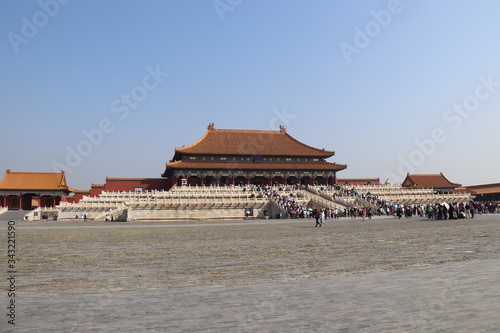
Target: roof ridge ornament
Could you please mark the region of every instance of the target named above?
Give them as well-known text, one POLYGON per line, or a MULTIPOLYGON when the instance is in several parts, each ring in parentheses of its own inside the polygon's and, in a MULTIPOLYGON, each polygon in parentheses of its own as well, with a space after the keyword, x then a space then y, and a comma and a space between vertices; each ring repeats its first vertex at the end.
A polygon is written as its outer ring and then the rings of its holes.
POLYGON ((210 122, 207 128, 207 130, 213 130, 214 128, 214 123, 212 122, 211 124, 210 122))
POLYGON ((286 133, 286 128, 282 125, 280 125, 279 128, 280 128, 280 132, 282 133, 286 133))

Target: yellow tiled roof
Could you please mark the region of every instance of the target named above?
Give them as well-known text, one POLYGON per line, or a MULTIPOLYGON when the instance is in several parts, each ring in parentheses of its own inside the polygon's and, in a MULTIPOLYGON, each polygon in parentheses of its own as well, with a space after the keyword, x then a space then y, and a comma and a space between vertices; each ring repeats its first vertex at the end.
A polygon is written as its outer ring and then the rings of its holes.
POLYGON ((0 190, 69 190, 67 185, 64 171, 57 173, 29 172, 12 172, 7 170, 3 179, 0 183, 0 190))

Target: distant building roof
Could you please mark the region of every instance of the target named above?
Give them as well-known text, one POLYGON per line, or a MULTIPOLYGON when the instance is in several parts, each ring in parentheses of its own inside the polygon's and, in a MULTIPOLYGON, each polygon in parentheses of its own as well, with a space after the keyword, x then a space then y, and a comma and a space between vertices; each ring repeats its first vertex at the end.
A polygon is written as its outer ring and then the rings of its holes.
POLYGON ((67 185, 64 171, 57 173, 31 172, 12 172, 7 170, 3 179, 0 183, 0 190, 54 190, 71 191, 67 185))
POLYGON ((73 190, 72 192, 75 194, 89 194, 92 192, 89 190, 73 190))
POLYGON ((448 180, 442 173, 438 174, 410 174, 408 173, 405 179, 402 184, 403 187, 424 188, 453 188, 460 187, 462 184, 453 183, 448 180))
POLYGON ((279 131, 257 130, 214 129, 212 122, 203 137, 195 143, 185 147, 175 149, 176 154, 195 154, 218 155, 250 155, 273 156, 311 156, 327 158, 333 156, 334 152, 312 147, 302 143, 286 133, 286 130, 282 125, 279 131))
POLYGON ((468 190, 475 194, 485 194, 500 193, 500 183, 496 183, 492 184, 488 184, 471 186, 467 186, 467 190, 468 190))

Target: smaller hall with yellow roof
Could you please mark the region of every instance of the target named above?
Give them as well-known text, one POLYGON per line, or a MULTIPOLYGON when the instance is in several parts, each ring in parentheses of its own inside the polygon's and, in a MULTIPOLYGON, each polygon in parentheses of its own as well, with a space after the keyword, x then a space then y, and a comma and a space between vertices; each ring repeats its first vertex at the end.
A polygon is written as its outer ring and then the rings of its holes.
POLYGON ((54 207, 60 203, 63 197, 67 196, 73 191, 68 186, 66 180, 65 171, 55 173, 41 172, 12 172, 7 170, 3 179, 0 183, 0 205, 3 207, 9 207, 9 209, 30 210, 39 207, 54 207))

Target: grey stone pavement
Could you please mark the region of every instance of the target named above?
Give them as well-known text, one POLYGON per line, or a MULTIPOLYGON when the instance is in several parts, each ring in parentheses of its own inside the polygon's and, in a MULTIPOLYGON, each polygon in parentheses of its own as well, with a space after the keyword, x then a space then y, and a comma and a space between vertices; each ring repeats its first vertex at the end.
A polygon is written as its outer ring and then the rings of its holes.
MULTIPOLYGON (((456 221, 456 222, 397 221, 389 219, 371 223, 340 221, 318 231, 305 221, 256 222, 255 225, 244 225, 241 222, 203 222, 205 227, 195 222, 186 223, 158 224, 81 225, 55 223, 39 225, 18 223, 20 256, 29 254, 41 259, 42 255, 56 256, 57 251, 95 251, 90 253, 82 252, 83 258, 73 257, 75 268, 72 268, 72 263, 48 271, 56 262, 24 264, 24 271, 19 272, 19 286, 23 287, 16 296, 16 327, 7 324, 6 264, 1 265, 0 332, 500 332, 500 259, 499 242, 500 216, 483 217, 476 221, 456 221), (361 246, 367 249, 360 253, 350 239, 345 249, 353 252, 337 263, 362 260, 378 248, 375 245, 384 233, 389 239, 400 239, 398 247, 379 247, 379 257, 397 257, 391 251, 400 251, 402 261, 407 256, 406 248, 411 251, 423 246, 426 237, 440 235, 429 244, 430 254, 422 261, 414 259, 401 269, 388 270, 386 265, 374 266, 371 271, 354 271, 340 275, 327 270, 327 266, 313 266, 326 274, 288 279, 286 276, 265 282, 234 278, 224 285, 178 285, 172 287, 149 279, 159 276, 154 274, 156 261, 151 266, 135 266, 125 261, 125 271, 130 277, 122 289, 109 285, 102 287, 90 285, 83 289, 69 289, 71 278, 81 270, 90 281, 111 278, 114 270, 108 272, 103 269, 120 267, 118 263, 105 264, 104 268, 93 266, 107 238, 117 235, 107 246, 118 251, 128 251, 132 260, 141 254, 130 248, 134 243, 127 236, 139 237, 139 231, 146 233, 134 245, 141 245, 150 235, 158 236, 160 247, 152 247, 154 251, 164 248, 163 242, 171 237, 198 235, 214 236, 215 242, 226 244, 234 235, 248 235, 249 238, 255 239, 251 231, 263 231, 257 235, 265 235, 270 232, 273 238, 287 232, 282 240, 295 243, 296 237, 312 237, 313 233, 327 236, 342 231, 344 240, 350 235, 375 234, 369 243, 365 238, 361 246), (37 277, 47 276, 53 281, 49 284, 36 285, 37 277), (96 239, 97 245, 80 243, 80 240, 96 239), (49 244, 50 237, 59 238, 63 241, 49 244), (389 231, 397 232, 397 238, 390 238, 389 231), (32 254, 30 248, 47 251, 32 254), (417 242, 417 247, 411 247, 410 240, 417 242), (226 236, 218 234, 226 229, 226 236), (100 234, 93 233, 103 227, 100 234), (459 262, 447 262, 448 258, 459 262)), ((188 238, 190 245, 201 243, 203 237, 188 238)), ((197 257, 191 269, 204 262, 197 257)), ((1 246, 5 246, 6 228, 2 236, 1 246)), ((201 247, 186 247, 200 252, 201 247)), ((185 242, 183 237, 174 246, 185 242)), ((262 243, 272 243, 266 238, 262 243)), ((252 246, 259 246, 259 242, 252 243, 252 246)), ((223 245, 217 251, 224 251, 223 245)))
POLYGON ((131 291, 84 294, 67 294, 18 298, 18 324, 15 330, 7 329, 3 322, 2 331, 33 332, 217 332, 464 332, 500 332, 500 258, 392 271, 323 278, 230 286, 176 288, 154 291, 131 291))

